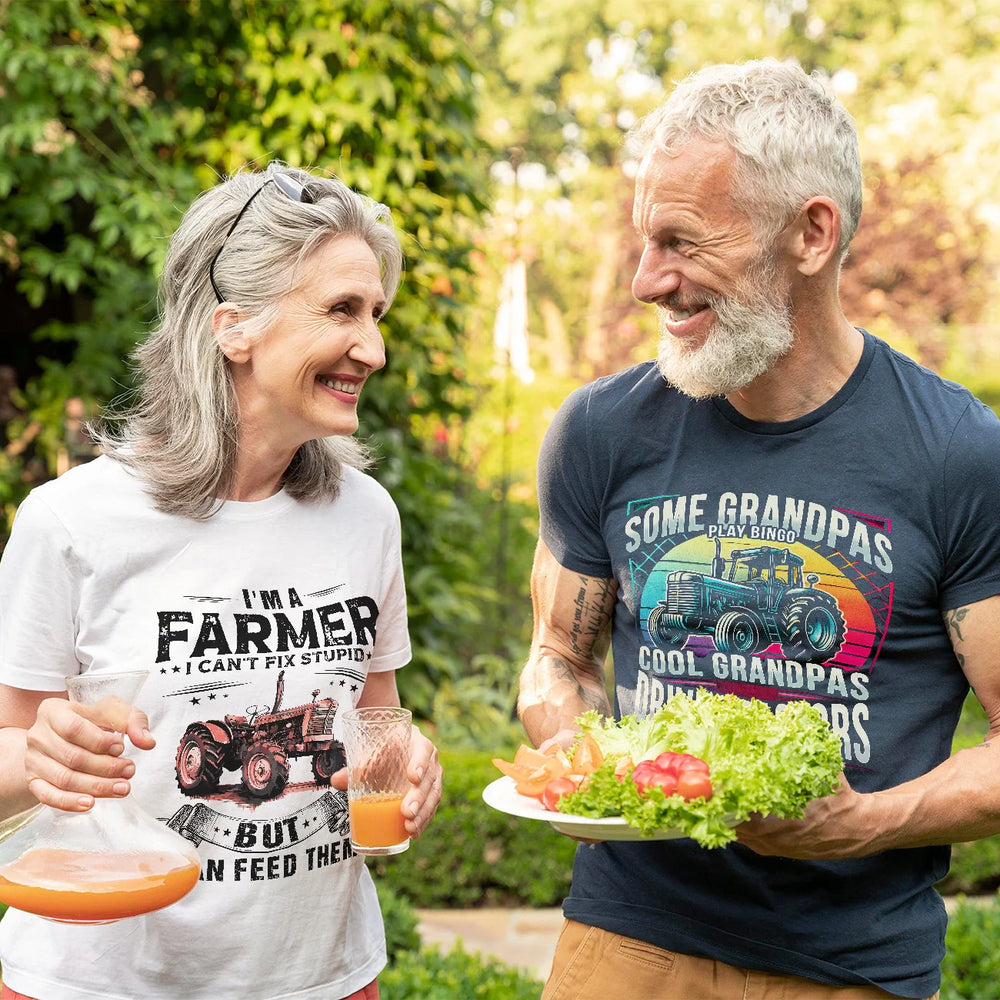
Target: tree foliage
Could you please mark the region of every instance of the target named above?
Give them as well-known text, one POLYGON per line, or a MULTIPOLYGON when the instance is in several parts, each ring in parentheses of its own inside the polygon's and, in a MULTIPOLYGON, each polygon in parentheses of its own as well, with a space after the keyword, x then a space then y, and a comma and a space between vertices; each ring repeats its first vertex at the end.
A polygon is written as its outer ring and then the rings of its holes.
MULTIPOLYGON (((866 202, 861 227, 843 279, 847 315, 932 367, 955 359, 969 324, 996 323, 1000 302, 990 261, 1000 253, 1000 179, 987 165, 1000 157, 1000 118, 994 96, 1000 81, 1000 0, 956 6, 946 0, 921 0, 886 6, 866 0, 674 0, 668 5, 640 0, 464 0, 465 25, 485 77, 481 130, 498 152, 494 174, 499 186, 484 247, 483 289, 494 301, 507 260, 519 256, 528 266, 529 340, 536 379, 528 391, 540 414, 552 409, 571 386, 654 355, 656 335, 654 311, 632 300, 630 288, 640 248, 631 223, 634 164, 627 162, 621 140, 626 128, 666 97, 674 82, 708 63, 766 57, 794 60, 826 81, 857 120, 866 168, 866 202)), ((472 429, 488 469, 501 463, 488 429, 497 426, 506 388, 500 382, 472 429)), ((515 452, 533 454, 546 421, 522 422, 515 452)), ((486 356, 492 331, 485 324, 478 329, 479 350, 486 356)))
POLYGON ((361 427, 382 455, 376 473, 391 490, 401 510, 416 664, 400 676, 418 713, 429 714, 439 678, 463 672, 477 652, 503 650, 516 628, 499 629, 498 593, 482 567, 494 558, 483 522, 487 503, 458 463, 426 449, 428 426, 467 418, 472 400, 465 378, 463 310, 471 299, 469 251, 486 202, 486 167, 476 129, 476 99, 471 58, 447 3, 407 0, 60 0, 43 4, 1 1, 0 10, 0 309, 12 334, 3 338, 0 361, 17 384, 5 401, 7 447, 0 462, 0 487, 8 521, 28 487, 56 473, 67 455, 66 406, 93 409, 131 384, 123 358, 155 317, 155 279, 169 236, 196 192, 237 169, 260 167, 273 158, 334 172, 353 187, 390 206, 403 236, 407 262, 402 289, 384 325, 390 362, 367 392, 361 427))

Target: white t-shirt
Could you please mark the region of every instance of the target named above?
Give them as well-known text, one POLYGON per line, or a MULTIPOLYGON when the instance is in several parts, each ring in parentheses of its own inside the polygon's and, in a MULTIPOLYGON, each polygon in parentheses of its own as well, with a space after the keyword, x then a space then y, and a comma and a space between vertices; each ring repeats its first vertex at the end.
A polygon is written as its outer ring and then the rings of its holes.
POLYGON ((314 720, 357 703, 369 671, 396 670, 410 659, 397 511, 387 492, 371 478, 348 467, 335 503, 301 504, 282 492, 258 503, 228 502, 207 522, 159 513, 135 477, 113 459, 102 457, 34 490, 21 506, 0 566, 0 682, 23 689, 63 692, 67 674, 145 669, 150 673, 135 703, 149 714, 155 750, 126 750, 137 763, 132 792, 147 812, 193 839, 201 859, 201 880, 183 900, 157 912, 104 925, 66 925, 10 909, 0 924, 0 957, 5 985, 41 1000, 279 1000, 340 1000, 374 979, 386 962, 384 935, 374 886, 362 858, 350 854, 345 795, 316 778, 317 744, 301 738, 303 710, 282 737, 288 766, 287 783, 250 794, 240 763, 256 716, 290 709, 306 708, 314 720), (207 723, 211 732, 232 734, 213 787, 182 791, 176 754, 188 727, 207 723))

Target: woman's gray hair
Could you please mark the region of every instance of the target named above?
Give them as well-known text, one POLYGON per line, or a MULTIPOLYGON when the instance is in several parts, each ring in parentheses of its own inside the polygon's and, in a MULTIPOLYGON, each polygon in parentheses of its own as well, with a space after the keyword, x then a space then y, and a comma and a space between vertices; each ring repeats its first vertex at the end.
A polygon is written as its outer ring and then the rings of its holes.
MULTIPOLYGON (((247 329, 260 333, 273 323, 283 299, 294 288, 299 264, 329 240, 342 234, 358 237, 370 247, 380 264, 382 285, 388 308, 399 286, 403 257, 389 210, 332 177, 321 176, 274 162, 263 172, 241 172, 201 194, 186 213, 171 240, 160 281, 161 326, 136 348, 133 358, 140 379, 134 403, 121 418, 109 412, 103 423, 90 429, 104 452, 134 470, 147 485, 157 507, 166 512, 205 520, 231 492, 236 467, 239 414, 229 363, 212 332, 212 316, 218 302, 208 275, 214 256, 223 248, 214 265, 215 282, 227 301, 238 304, 247 329), (295 201, 270 180, 280 170, 298 183, 312 201, 295 201), (251 196, 253 200, 229 237, 225 236, 251 196)), ((310 440, 298 448, 281 481, 288 494, 306 502, 336 497, 344 464, 363 469, 371 462, 366 448, 351 435, 310 440)))
POLYGON ((797 67, 771 58, 732 65, 713 65, 694 73, 679 84, 666 102, 635 125, 626 136, 626 149, 639 160, 655 149, 671 154, 694 137, 727 143, 735 152, 734 203, 753 220, 759 238, 769 246, 811 197, 827 196, 837 204, 842 218, 838 251, 842 260, 857 229, 862 207, 862 176, 857 134, 852 117, 821 81, 797 67))

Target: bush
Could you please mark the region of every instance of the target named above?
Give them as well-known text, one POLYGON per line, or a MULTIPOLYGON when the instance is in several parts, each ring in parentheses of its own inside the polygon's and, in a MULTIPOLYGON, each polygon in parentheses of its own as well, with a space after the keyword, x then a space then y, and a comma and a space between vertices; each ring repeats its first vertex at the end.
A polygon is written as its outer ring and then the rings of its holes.
POLYGON ((559 906, 569 887, 575 843, 543 823, 509 816, 487 806, 481 799, 482 788, 500 776, 487 753, 444 751, 441 755, 444 772, 444 799, 427 831, 404 854, 369 860, 379 890, 388 889, 417 907, 444 908, 499 906, 559 906))
POLYGON ((996 891, 1000 884, 1000 837, 995 836, 976 841, 956 844, 952 847, 951 863, 948 875, 936 886, 943 895, 965 894, 970 895, 980 895, 996 891))
POLYGON ((445 954, 434 946, 417 952, 406 952, 399 955, 395 965, 385 970, 378 978, 381 1000, 515 1000, 539 1000, 542 984, 498 962, 469 954, 457 947, 445 954))
POLYGON ((388 963, 391 967, 402 953, 420 949, 420 937, 417 929, 418 920, 411 907, 387 886, 378 886, 378 895, 385 931, 388 963))
MULTIPOLYGON (((949 873, 936 887, 944 895, 968 894, 979 895, 994 892, 1000 885, 1000 837, 995 836, 975 841, 953 845, 949 873)), ((988 730, 988 721, 984 710, 971 691, 964 705, 953 742, 953 752, 981 744, 988 730)))
POLYGON ((946 941, 947 950, 942 965, 942 978, 941 1000, 995 1000, 1000 979, 1000 902, 994 901, 988 905, 977 905, 962 901, 950 918, 946 941))
POLYGON ((419 936, 416 929, 418 921, 408 904, 385 886, 380 886, 379 895, 385 925, 389 963, 379 977, 379 987, 382 1000, 503 1000, 537 1000, 542 984, 496 961, 465 952, 458 944, 447 954, 442 954, 436 946, 421 948, 419 936))

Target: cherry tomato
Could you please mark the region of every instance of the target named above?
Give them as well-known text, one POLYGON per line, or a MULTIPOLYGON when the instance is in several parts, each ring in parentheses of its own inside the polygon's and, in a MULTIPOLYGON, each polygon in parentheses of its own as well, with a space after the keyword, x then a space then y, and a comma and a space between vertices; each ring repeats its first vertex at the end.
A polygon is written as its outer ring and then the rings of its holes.
POLYGON ((677 779, 676 793, 686 800, 697 798, 711 799, 713 792, 712 783, 708 774, 696 769, 691 769, 681 772, 677 779))
POLYGON ((654 762, 657 768, 663 771, 677 774, 680 755, 672 751, 667 751, 660 754, 656 757, 654 762))
POLYGON ((654 776, 664 774, 661 770, 656 767, 655 761, 651 760, 643 760, 638 763, 632 772, 632 780, 635 784, 640 794, 644 794, 646 788, 654 776))
POLYGON ((689 754, 678 755, 677 765, 679 773, 690 770, 697 771, 706 774, 710 773, 709 765, 702 759, 689 754))
POLYGON ((642 790, 644 795, 646 790, 653 787, 659 787, 663 792, 665 796, 671 796, 676 792, 679 778, 669 770, 659 769, 653 773, 645 784, 645 788, 642 790))
POLYGON ((576 783, 567 777, 557 777, 550 780, 546 785, 541 795, 541 801, 545 808, 551 811, 556 811, 559 800, 568 793, 576 791, 577 787, 576 783))

